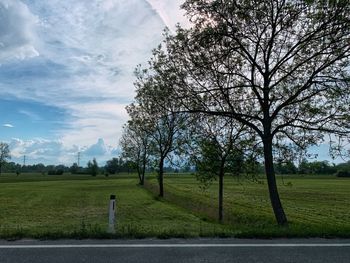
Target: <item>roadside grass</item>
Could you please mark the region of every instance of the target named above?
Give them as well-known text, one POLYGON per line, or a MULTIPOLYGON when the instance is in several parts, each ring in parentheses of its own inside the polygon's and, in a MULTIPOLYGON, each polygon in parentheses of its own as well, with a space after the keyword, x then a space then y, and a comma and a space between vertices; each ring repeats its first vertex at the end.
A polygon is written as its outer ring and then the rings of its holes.
MULTIPOLYGON (((275 222, 269 198, 266 182, 263 177, 256 181, 226 176, 224 194, 224 223, 231 227, 236 237, 261 237, 265 238, 278 237, 350 237, 350 180, 346 178, 337 178, 333 176, 290 176, 278 177, 278 183, 282 202, 289 220, 289 227, 278 227, 275 222)), ((165 178, 165 200, 189 210, 205 220, 216 220, 218 212, 218 183, 214 182, 208 189, 203 191, 193 175, 185 174, 167 174, 165 178)), ((146 188, 155 195, 158 193, 158 185, 155 176, 148 177, 146 188)))
POLYGON ((64 238, 135 238, 156 237, 160 238, 181 237, 216 236, 231 236, 235 234, 230 226, 218 224, 214 221, 207 221, 180 207, 163 200, 159 201, 154 195, 137 185, 137 179, 135 175, 116 175, 108 178, 101 176, 96 177, 76 175, 50 176, 38 174, 5 175, 0 175, 0 238, 6 239, 31 238, 47 239, 64 238), (116 234, 107 234, 108 212, 109 195, 114 193, 117 197, 117 225, 116 234))

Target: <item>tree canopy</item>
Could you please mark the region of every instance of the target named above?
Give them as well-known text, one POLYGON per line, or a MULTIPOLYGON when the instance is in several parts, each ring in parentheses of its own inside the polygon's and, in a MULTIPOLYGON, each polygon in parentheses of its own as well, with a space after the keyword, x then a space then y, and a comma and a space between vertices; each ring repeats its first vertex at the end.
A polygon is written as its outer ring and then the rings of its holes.
POLYGON ((11 158, 9 146, 7 143, 1 142, 0 143, 0 173, 1 175, 2 167, 5 163, 7 160, 11 158))

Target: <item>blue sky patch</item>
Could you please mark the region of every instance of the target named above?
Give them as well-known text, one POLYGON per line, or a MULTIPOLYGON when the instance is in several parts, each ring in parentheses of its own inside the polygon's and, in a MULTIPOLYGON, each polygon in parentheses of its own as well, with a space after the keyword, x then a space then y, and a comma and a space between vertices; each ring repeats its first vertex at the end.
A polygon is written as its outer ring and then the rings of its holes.
POLYGON ((1 131, 1 139, 8 141, 14 138, 28 139, 35 138, 52 138, 55 134, 55 130, 65 128, 65 120, 69 114, 63 109, 57 108, 53 106, 50 106, 39 103, 19 100, 11 99, 0 99, 0 111, 3 113, 0 115, 1 131), (14 127, 4 127, 5 124, 9 124, 14 127))

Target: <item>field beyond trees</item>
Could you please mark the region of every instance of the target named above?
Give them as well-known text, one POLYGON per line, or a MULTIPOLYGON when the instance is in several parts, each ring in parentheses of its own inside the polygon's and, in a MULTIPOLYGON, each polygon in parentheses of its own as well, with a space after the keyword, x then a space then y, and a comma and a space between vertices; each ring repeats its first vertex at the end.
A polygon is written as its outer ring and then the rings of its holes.
POLYGON ((157 196, 158 192, 156 176, 147 177, 145 189, 137 184, 137 175, 118 175, 111 177, 76 175, 50 176, 38 174, 22 174, 18 176, 6 173, 0 177, 0 238, 21 238, 25 237, 42 238, 95 238, 130 237, 134 238, 153 237, 165 238, 172 237, 209 237, 213 236, 262 237, 350 237, 350 180, 346 178, 338 178, 331 176, 290 177, 278 178, 281 196, 290 220, 288 227, 280 227, 275 224, 264 178, 254 182, 245 178, 225 177, 224 202, 225 220, 223 224, 217 224, 217 181, 207 189, 203 190, 192 174, 166 174, 164 179, 165 197, 161 201, 157 196), (117 230, 115 236, 106 233, 108 220, 108 203, 110 194, 117 194, 117 230))

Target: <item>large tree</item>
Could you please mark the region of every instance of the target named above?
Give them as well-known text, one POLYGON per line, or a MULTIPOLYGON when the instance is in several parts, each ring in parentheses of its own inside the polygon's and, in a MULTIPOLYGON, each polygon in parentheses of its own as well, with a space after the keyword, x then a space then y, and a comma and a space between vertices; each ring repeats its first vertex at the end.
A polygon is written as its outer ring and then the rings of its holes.
POLYGON ((1 175, 3 165, 5 164, 7 160, 11 158, 9 146, 7 143, 0 142, 0 173, 1 175))
POLYGON ((171 74, 174 81, 172 94, 182 111, 229 117, 249 127, 260 137, 263 149, 263 156, 271 203, 278 224, 287 225, 287 219, 279 195, 276 182, 274 166, 274 153, 281 149, 286 152, 296 149, 305 151, 310 145, 325 141, 325 135, 330 135, 331 145, 335 146, 334 139, 341 143, 348 139, 350 132, 350 79, 349 75, 350 37, 350 13, 348 1, 319 1, 273 0, 269 1, 247 0, 187 0, 183 6, 193 24, 192 28, 186 30, 179 27, 175 36, 167 35, 165 43, 165 52, 159 50, 159 57, 167 56, 166 63, 168 70, 158 69, 158 75, 171 74))

